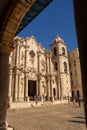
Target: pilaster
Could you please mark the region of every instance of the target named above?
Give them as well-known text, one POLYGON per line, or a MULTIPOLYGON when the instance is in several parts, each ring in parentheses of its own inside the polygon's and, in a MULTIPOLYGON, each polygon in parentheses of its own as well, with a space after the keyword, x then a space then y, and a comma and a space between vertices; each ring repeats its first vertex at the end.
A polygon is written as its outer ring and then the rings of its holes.
POLYGON ((37 67, 39 67, 37 69, 39 73, 40 71, 40 52, 37 52, 37 57, 38 63, 37 67))
POLYGON ((53 86, 52 88, 53 81, 51 76, 50 79, 50 96, 53 97, 53 86))
POLYGON ((37 81, 36 84, 37 82, 36 87, 36 96, 40 95, 39 94, 38 89, 38 79, 37 81))
POLYGON ((41 76, 39 72, 37 75, 37 86, 38 84, 37 88, 38 96, 41 96, 41 87, 40 82, 41 84, 40 80, 41 82, 41 76))
POLYGON ((18 71, 16 69, 14 80, 15 81, 14 84, 14 97, 13 97, 15 102, 16 101, 18 100, 18 71))
POLYGON ((49 73, 49 59, 48 58, 50 57, 46 56, 46 73, 49 73))
POLYGON ((5 124, 6 120, 6 116, 7 108, 8 97, 9 83, 9 58, 10 50, 11 50, 9 46, 7 50, 7 45, 5 49, 5 47, 3 44, 1 47, 0 45, 0 129, 2 130, 6 130, 6 122, 5 124))
POLYGON ((47 100, 50 100, 50 78, 47 74, 46 78, 47 90, 47 100))
POLYGON ((25 75, 25 79, 24 83, 25 81, 24 86, 24 100, 28 99, 28 78, 26 73, 25 75))
POLYGON ((10 67, 9 79, 9 95, 8 93, 10 99, 12 96, 12 69, 10 67))

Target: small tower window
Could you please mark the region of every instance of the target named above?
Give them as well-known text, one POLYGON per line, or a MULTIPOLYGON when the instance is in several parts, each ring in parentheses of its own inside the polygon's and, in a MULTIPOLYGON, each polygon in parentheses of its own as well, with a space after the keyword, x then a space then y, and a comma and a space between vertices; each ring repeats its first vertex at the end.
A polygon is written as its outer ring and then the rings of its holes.
POLYGON ((68 63, 64 62, 64 72, 67 73, 67 64, 68 63))
POLYGON ((72 72, 70 72, 70 76, 72 77, 72 72))
POLYGON ((66 48, 62 47, 62 54, 65 55, 65 49, 66 48))
POLYGON ((54 64, 54 70, 58 71, 56 70, 58 70, 58 65, 56 61, 54 64))
POLYGON ((57 47, 53 48, 53 52, 54 56, 57 55, 57 48, 55 48, 57 47))
POLYGON ((74 61, 74 66, 76 66, 76 61, 74 61))
POLYGON ((77 75, 77 70, 75 70, 75 75, 77 75))

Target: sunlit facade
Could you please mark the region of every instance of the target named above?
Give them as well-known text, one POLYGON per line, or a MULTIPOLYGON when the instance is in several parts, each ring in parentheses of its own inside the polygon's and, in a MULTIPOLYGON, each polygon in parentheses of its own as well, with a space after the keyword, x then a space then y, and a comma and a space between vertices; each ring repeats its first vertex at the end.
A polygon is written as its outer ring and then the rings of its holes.
POLYGON ((36 100, 37 97, 39 101, 40 100, 42 99, 42 96, 45 101, 49 101, 53 99, 55 100, 66 99, 71 96, 71 86, 70 79, 69 66, 67 54, 67 49, 66 45, 62 39, 58 36, 55 38, 53 42, 50 46, 50 50, 45 50, 47 49, 43 48, 41 44, 37 42, 35 38, 32 36, 24 39, 19 37, 15 37, 14 42, 15 49, 11 54, 9 58, 9 66, 10 70, 9 81, 9 99, 13 102, 17 102, 31 100, 36 100))
POLYGON ((70 71, 71 83, 72 93, 72 97, 78 98, 79 97, 83 97, 82 91, 82 87, 81 72, 80 63, 79 52, 78 48, 75 49, 68 52, 69 64, 70 71))

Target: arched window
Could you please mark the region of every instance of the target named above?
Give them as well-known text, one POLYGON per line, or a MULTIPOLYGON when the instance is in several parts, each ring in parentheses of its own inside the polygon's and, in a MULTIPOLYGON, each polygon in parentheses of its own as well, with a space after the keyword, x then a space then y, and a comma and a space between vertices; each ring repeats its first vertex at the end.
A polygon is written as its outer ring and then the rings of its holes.
POLYGON ((65 49, 66 48, 62 47, 62 54, 66 55, 65 54, 65 49))
POLYGON ((76 61, 74 59, 74 66, 76 66, 76 61))
POLYGON ((58 65, 56 61, 54 64, 54 70, 58 71, 56 70, 58 70, 58 65))
POLYGON ((54 46, 53 51, 54 56, 57 55, 57 48, 55 47, 54 46))
POLYGON ((68 63, 64 62, 64 72, 67 73, 67 64, 68 63))

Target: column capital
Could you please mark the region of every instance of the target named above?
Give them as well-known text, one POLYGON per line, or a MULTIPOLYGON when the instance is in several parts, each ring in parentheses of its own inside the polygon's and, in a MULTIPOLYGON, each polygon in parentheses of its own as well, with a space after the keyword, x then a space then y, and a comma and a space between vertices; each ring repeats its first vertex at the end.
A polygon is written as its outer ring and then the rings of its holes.
POLYGON ((0 51, 1 51, 8 54, 12 51, 13 51, 14 47, 15 48, 13 44, 12 45, 9 43, 5 44, 7 43, 0 43, 0 51))

